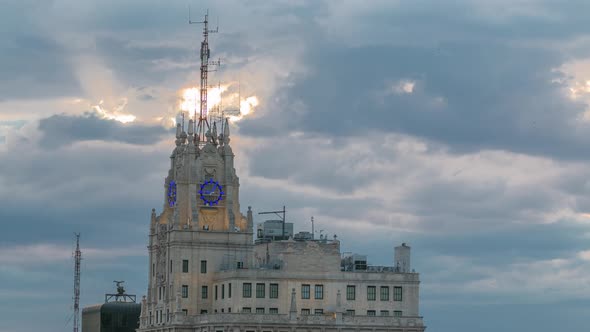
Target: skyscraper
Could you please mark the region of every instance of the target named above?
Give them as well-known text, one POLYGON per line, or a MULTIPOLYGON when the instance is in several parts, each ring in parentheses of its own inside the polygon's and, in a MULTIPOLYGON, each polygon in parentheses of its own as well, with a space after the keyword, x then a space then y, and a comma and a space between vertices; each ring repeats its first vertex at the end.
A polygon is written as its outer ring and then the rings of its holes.
POLYGON ((254 244, 253 211, 249 206, 246 215, 242 215, 239 200, 239 180, 234 167, 234 156, 230 143, 230 128, 226 119, 218 136, 215 123, 205 134, 206 141, 196 139, 191 120, 187 134, 181 123, 177 125, 176 146, 171 156, 170 168, 162 189, 164 204, 161 214, 152 209, 149 242, 149 280, 147 296, 143 298, 139 331, 213 331, 256 332, 277 331, 369 331, 425 331, 419 311, 419 275, 410 268, 410 247, 404 244, 395 248, 391 266, 368 266, 366 256, 356 255, 341 256, 340 240, 323 237, 319 239, 293 238, 265 241, 254 244))

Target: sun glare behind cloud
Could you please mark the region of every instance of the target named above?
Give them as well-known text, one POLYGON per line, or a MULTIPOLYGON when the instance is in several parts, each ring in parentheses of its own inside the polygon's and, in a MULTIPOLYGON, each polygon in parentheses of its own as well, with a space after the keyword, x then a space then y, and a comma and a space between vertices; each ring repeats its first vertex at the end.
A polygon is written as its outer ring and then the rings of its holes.
POLYGON ((104 101, 102 99, 96 106, 95 104, 92 108, 104 118, 118 121, 122 123, 127 123, 135 121, 136 118, 137 117, 131 114, 127 114, 122 112, 125 108, 127 104, 127 98, 122 98, 117 106, 116 105, 112 111, 108 110, 104 105, 104 101))
MULTIPOLYGON (((249 96, 244 99, 240 96, 239 92, 229 91, 232 84, 228 84, 215 87, 209 88, 207 96, 207 113, 216 112, 220 109, 225 111, 230 121, 234 122, 238 121, 244 117, 253 113, 259 104, 259 99, 256 95, 249 96), (235 114, 238 110, 233 108, 231 104, 238 104, 239 102, 239 114, 235 114)), ((192 87, 183 89, 179 91, 180 99, 179 103, 177 107, 179 111, 187 113, 187 119, 192 119, 194 114, 200 112, 200 89, 196 87, 192 87)))

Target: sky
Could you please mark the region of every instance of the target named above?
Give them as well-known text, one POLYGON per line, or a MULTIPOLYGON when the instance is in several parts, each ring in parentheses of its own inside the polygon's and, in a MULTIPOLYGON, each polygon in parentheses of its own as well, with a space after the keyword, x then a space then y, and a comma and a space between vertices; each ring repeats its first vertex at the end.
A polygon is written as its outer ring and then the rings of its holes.
POLYGON ((590 305, 590 31, 588 23, 589 1, 500 0, 240 1, 143 1, 3 0, 0 20, 0 332, 62 331, 71 328, 74 232, 81 232, 82 261, 81 306, 100 303, 114 287, 113 280, 124 280, 129 292, 141 296, 147 292, 147 239, 151 208, 161 211, 164 203, 164 182, 174 144, 174 121, 179 110, 191 108, 190 89, 198 85, 200 25, 187 25, 189 4, 195 20, 208 9, 214 26, 219 22, 219 32, 210 36, 211 55, 223 63, 209 80, 221 87, 222 107, 239 109, 243 114, 231 124, 232 145, 240 178, 242 210, 267 211, 287 206, 287 217, 298 231, 311 229, 310 217, 314 216, 316 230, 341 239, 341 251, 367 254, 371 265, 393 265, 393 247, 405 241, 412 247, 412 267, 421 274, 420 307, 428 332, 580 330, 585 325, 590 305))

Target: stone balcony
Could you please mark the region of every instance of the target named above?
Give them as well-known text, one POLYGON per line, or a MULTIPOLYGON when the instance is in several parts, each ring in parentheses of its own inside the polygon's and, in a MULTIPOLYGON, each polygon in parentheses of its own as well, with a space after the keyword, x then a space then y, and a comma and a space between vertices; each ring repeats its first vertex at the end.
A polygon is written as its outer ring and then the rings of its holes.
POLYGON ((381 326, 396 327, 423 327, 423 322, 422 317, 412 317, 404 316, 400 317, 386 316, 358 316, 340 315, 335 313, 331 314, 317 315, 299 315, 292 318, 287 314, 266 314, 244 313, 219 313, 217 314, 205 314, 179 318, 179 322, 183 325, 235 324, 240 325, 273 324, 286 325, 321 325, 328 326, 330 325, 343 327, 348 326, 356 326, 377 327, 381 326))

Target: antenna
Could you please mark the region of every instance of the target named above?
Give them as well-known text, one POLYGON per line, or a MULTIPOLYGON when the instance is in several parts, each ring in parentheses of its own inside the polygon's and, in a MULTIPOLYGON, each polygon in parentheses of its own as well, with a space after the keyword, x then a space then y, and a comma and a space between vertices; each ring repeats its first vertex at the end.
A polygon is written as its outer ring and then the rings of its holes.
POLYGON ((80 319, 79 314, 79 309, 80 287, 80 277, 81 255, 80 247, 79 245, 80 233, 74 233, 76 237, 76 249, 74 253, 75 260, 74 269, 74 315, 73 328, 73 332, 78 332, 80 323, 79 320, 80 319))
POLYGON ((215 70, 209 70, 209 66, 220 66, 220 60, 216 61, 209 61, 210 55, 210 51, 208 41, 209 33, 218 33, 218 27, 214 30, 210 30, 208 18, 209 14, 207 10, 203 21, 191 21, 190 8, 189 6, 189 24, 203 24, 203 41, 201 42, 200 53, 201 66, 200 67, 200 110, 198 123, 196 120, 196 114, 194 114, 193 119, 195 119, 194 124, 195 139, 197 144, 202 143, 204 144, 206 139, 206 132, 210 127, 208 119, 207 98, 207 91, 208 87, 207 83, 208 77, 208 72, 215 70))

